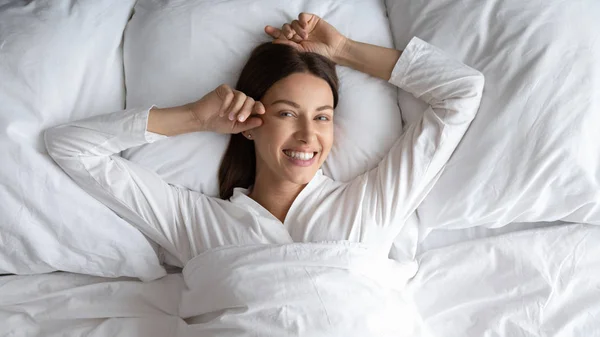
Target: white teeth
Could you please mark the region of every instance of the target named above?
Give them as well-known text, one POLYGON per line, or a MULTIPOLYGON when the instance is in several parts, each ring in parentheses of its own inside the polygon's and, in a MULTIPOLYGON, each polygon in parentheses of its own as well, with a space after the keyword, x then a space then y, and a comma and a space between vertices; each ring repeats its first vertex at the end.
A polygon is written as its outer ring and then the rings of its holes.
POLYGON ((305 160, 305 161, 308 160, 312 159, 314 156, 314 152, 301 152, 286 150, 284 150, 284 153, 288 156, 296 159, 305 160))

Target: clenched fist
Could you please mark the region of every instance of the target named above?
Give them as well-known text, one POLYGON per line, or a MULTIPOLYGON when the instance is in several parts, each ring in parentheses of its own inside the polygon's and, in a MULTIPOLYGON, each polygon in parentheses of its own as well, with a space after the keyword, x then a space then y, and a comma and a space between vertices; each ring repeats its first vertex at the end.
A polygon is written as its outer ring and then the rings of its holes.
POLYGON ((258 116, 265 113, 265 108, 262 103, 247 96, 243 93, 232 88, 225 84, 222 84, 199 100, 195 102, 187 104, 187 107, 201 124, 204 131, 209 131, 221 133, 237 133, 255 128, 262 125, 262 119, 258 116))

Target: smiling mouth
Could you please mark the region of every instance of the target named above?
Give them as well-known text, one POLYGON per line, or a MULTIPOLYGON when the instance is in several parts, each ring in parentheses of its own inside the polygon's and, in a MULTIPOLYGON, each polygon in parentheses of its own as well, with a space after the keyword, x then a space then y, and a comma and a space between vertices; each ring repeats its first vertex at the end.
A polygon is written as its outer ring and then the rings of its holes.
POLYGON ((283 150, 282 152, 288 157, 295 160, 305 161, 309 161, 313 159, 317 154, 319 152, 301 152, 289 150, 283 150))

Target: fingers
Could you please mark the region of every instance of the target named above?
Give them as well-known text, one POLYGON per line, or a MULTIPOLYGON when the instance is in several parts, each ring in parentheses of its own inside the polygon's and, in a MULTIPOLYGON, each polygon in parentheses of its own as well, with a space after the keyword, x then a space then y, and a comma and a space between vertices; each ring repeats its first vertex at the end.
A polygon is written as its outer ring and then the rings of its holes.
POLYGON ((246 96, 245 94, 239 91, 234 91, 232 98, 230 104, 226 108, 226 113, 221 114, 221 118, 226 114, 229 120, 233 121, 244 122, 251 115, 260 115, 264 114, 266 110, 264 106, 261 102, 257 102, 251 97, 246 96))
POLYGON ((289 40, 299 44, 302 40, 308 38, 308 32, 303 27, 300 21, 296 20, 292 20, 291 24, 285 23, 280 30, 274 27, 269 25, 265 26, 265 32, 273 38, 283 40, 289 40))
POLYGON ((259 117, 265 114, 266 110, 264 105, 260 101, 256 101, 242 92, 233 89, 224 83, 214 90, 221 101, 220 105, 219 116, 224 119, 216 123, 218 132, 235 133, 255 128, 263 124, 263 120, 259 117))
POLYGON ((259 101, 254 101, 253 99, 249 98, 244 105, 238 116, 239 116, 235 122, 233 126, 232 133, 237 133, 248 130, 253 129, 262 125, 263 121, 259 116, 265 114, 265 108, 263 104, 259 101))
POLYGON ((276 29, 278 28, 269 25, 265 26, 265 32, 269 35, 275 39, 279 38, 284 37, 290 40, 293 38, 294 34, 296 34, 303 39, 305 39, 308 37, 308 33, 313 29, 319 19, 318 15, 303 12, 298 15, 298 20, 294 20, 289 24, 284 24, 281 29, 276 29))
POLYGON ((254 114, 261 115, 265 114, 266 110, 266 109, 262 103, 263 102, 258 101, 256 103, 255 101, 254 110, 253 108, 254 114))
POLYGON ((314 28, 314 27, 319 20, 320 19, 317 15, 303 12, 299 14, 298 19, 299 22, 301 27, 308 32, 311 32, 314 28))
POLYGON ((292 37, 287 39, 299 44, 305 38, 301 35, 305 33, 304 32, 300 27, 296 20, 293 21, 296 21, 296 24, 293 22, 289 25, 292 32, 292 37))
POLYGON ((252 116, 242 123, 236 123, 232 130, 232 133, 237 133, 253 129, 259 127, 263 124, 263 120, 262 119, 258 117, 252 116))
POLYGON ((233 100, 229 107, 229 108, 226 113, 227 113, 229 120, 235 120, 236 115, 242 107, 246 100, 247 96, 243 93, 239 91, 235 91, 233 100))
POLYGON ((255 102, 251 97, 247 97, 239 112, 238 111, 237 116, 235 119, 240 122, 244 122, 250 115, 252 112, 254 108, 255 102))
MULTIPOLYGON (((279 37, 279 39, 285 38, 285 39, 293 41, 297 43, 300 43, 303 39, 304 38, 300 36, 304 32, 299 25, 299 24, 296 19, 295 21, 296 21, 295 27, 296 25, 297 29, 292 26, 291 24, 287 24, 287 23, 282 26, 281 33, 279 37)), ((294 22, 291 23, 294 24, 294 22)))
POLYGON ((241 109, 238 113, 235 119, 238 122, 243 122, 247 120, 251 115, 264 115, 265 111, 264 105, 259 101, 257 102, 253 99, 251 97, 247 97, 241 109))
POLYGON ((307 32, 301 26, 299 21, 297 20, 293 20, 291 24, 292 29, 293 29, 298 36, 302 39, 306 39, 308 36, 307 32))
POLYGON ((289 39, 288 40, 292 38, 295 33, 292 28, 290 24, 287 23, 282 26, 281 32, 285 38, 289 39))
POLYGON ((265 32, 269 35, 275 39, 279 38, 281 34, 281 31, 273 26, 267 25, 265 28, 265 32))
POLYGON ((219 111, 219 116, 222 117, 225 115, 225 110, 226 112, 227 107, 229 107, 234 97, 234 93, 232 89, 226 84, 222 84, 215 90, 219 98, 221 98, 222 102, 219 111))
POLYGON ((310 19, 311 19, 313 15, 308 13, 303 12, 299 14, 298 18, 300 23, 303 28, 306 28, 310 19))

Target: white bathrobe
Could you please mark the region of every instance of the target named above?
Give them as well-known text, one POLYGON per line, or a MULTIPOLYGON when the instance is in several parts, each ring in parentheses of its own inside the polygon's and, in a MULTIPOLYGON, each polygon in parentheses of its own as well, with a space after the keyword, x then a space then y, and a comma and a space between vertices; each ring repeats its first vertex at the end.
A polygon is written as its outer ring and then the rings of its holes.
MULTIPOLYGON (((400 320, 387 319, 401 312, 390 307, 382 311, 373 309, 372 300, 385 298, 397 291, 416 270, 416 266, 394 264, 387 256, 393 241, 406 221, 434 185, 477 112, 484 87, 484 78, 481 73, 449 57, 440 50, 415 37, 410 41, 394 68, 389 82, 427 102, 429 107, 418 122, 408 126, 386 156, 377 167, 347 183, 333 181, 319 171, 294 201, 283 223, 247 196, 247 189, 237 188, 230 200, 222 200, 168 184, 155 173, 117 155, 121 150, 167 138, 146 130, 149 108, 135 108, 76 121, 47 130, 45 138, 49 154, 81 187, 156 242, 169 253, 170 263, 183 266, 192 260, 183 272, 190 292, 199 291, 205 297, 197 298, 197 308, 189 301, 195 296, 188 294, 182 298, 182 318, 196 317, 197 328, 213 324, 202 336, 255 336, 243 332, 261 326, 275 329, 253 330, 256 336, 279 336, 282 331, 296 331, 288 335, 326 336, 345 335, 363 336, 368 331, 373 336, 398 336, 400 320), (382 317, 384 322, 368 323, 363 317, 382 317), (212 291, 217 295, 209 305, 203 301, 212 291), (269 286, 259 291, 254 288, 266 282, 269 286), (372 269, 364 262, 367 255, 372 261, 372 269), (341 285, 348 281, 342 293, 334 284, 341 285), (229 292, 234 299, 220 301, 229 292), (206 268, 208 256, 215 265, 206 268), (244 249, 257 249, 256 254, 250 254, 244 249), (369 330, 371 326, 378 326, 383 330, 369 330), (244 256, 256 256, 255 262, 244 256), (380 316, 383 311, 393 315, 380 316)), ((377 111, 364 111, 378 119, 377 111)))

